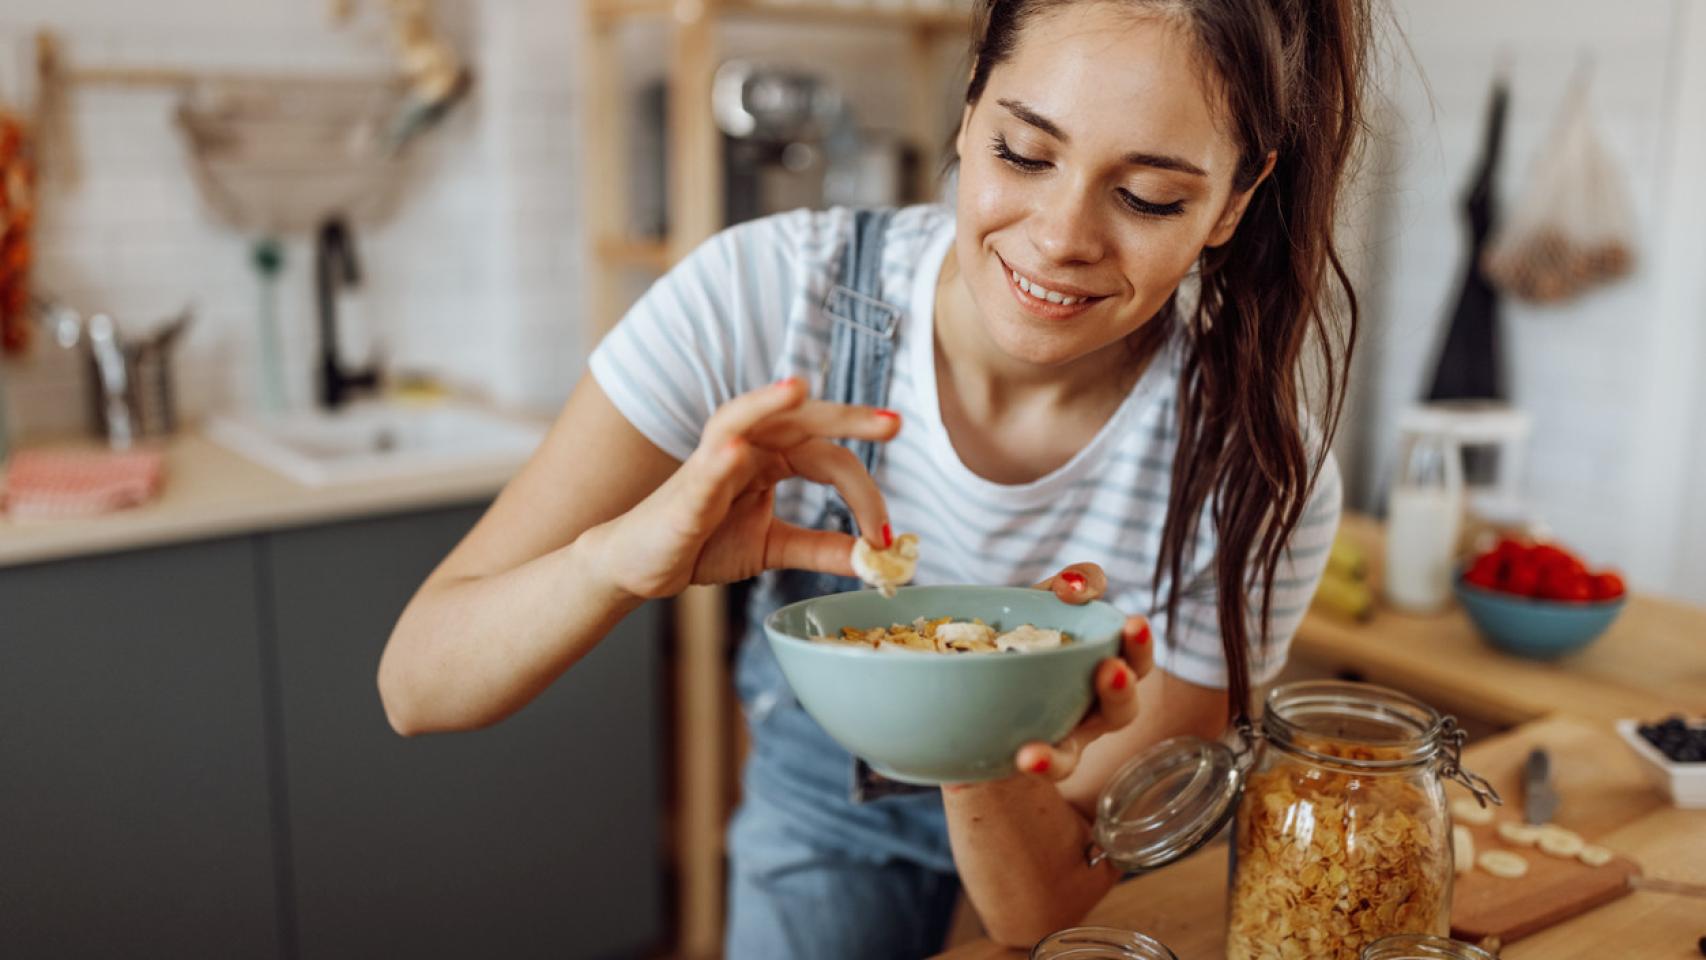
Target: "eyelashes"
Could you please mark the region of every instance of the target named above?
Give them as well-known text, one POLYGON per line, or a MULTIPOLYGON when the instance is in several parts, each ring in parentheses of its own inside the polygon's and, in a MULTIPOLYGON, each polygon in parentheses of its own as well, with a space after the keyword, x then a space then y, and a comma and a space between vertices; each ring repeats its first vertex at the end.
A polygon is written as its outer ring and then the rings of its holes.
MULTIPOLYGON (((1120 203, 1130 211, 1141 216, 1158 218, 1175 216, 1183 211, 1185 204, 1182 199, 1166 203, 1156 203, 1139 197, 1127 190, 1121 188, 1116 190, 1120 203)), ((994 155, 1003 162, 1021 173, 1038 173, 1050 167, 1050 162, 1023 156, 1015 152, 1000 133, 991 138, 991 148, 994 155)))

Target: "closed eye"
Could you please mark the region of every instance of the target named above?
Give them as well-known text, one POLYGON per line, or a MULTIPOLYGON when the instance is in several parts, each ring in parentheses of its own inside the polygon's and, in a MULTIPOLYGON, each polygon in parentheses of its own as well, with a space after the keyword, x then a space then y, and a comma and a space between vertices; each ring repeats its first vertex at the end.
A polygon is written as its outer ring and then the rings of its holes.
POLYGON ((1004 162, 1024 172, 1037 172, 1051 166, 1048 162, 1022 156, 1011 149, 1004 136, 997 134, 992 139, 992 148, 995 155, 1004 162))
MULTIPOLYGON (((1183 199, 1165 203, 1157 203, 1146 200, 1122 188, 1116 191, 1122 205, 1132 212, 1144 217, 1172 217, 1182 212, 1185 205, 1183 199)), ((1024 156, 1014 151, 1002 135, 998 134, 992 138, 991 147, 995 156, 1018 171, 1025 173, 1038 173, 1052 166, 1050 162, 1024 156)))
POLYGON ((1123 189, 1117 191, 1123 203, 1129 208, 1140 215, 1155 217, 1170 217, 1179 214, 1184 209, 1184 201, 1178 200, 1162 204, 1151 202, 1137 196, 1123 189))

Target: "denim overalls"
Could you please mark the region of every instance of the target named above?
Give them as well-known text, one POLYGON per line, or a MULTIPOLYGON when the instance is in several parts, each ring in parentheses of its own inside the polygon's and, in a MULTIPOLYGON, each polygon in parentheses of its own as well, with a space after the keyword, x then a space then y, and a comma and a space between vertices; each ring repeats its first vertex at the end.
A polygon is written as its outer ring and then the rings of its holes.
MULTIPOLYGON (((960 889, 948 842, 940 792, 880 780, 836 743, 798 706, 761 630, 764 617, 787 602, 860 587, 854 579, 800 570, 768 571, 753 587, 746 609, 747 632, 736 654, 735 685, 746 714, 752 745, 742 776, 743 800, 729 828, 729 894, 726 956, 731 960, 898 960, 932 954, 940 949, 960 889)), ((881 300, 882 243, 890 211, 859 211, 841 260, 839 284, 832 286, 823 306, 832 331, 821 400, 882 406, 886 400, 901 310, 881 300)), ((832 489, 812 527, 854 532, 851 512, 832 489)), ((872 470, 883 448, 869 440, 846 442, 872 470)))

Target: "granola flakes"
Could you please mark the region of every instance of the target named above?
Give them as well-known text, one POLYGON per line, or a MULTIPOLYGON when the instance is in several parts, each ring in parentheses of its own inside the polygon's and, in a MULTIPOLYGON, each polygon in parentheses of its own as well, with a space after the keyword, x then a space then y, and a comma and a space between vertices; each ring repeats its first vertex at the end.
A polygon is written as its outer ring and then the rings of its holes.
MULTIPOLYGON (((1249 775, 1236 820, 1236 861, 1228 935, 1227 960, 1356 960, 1363 946, 1388 935, 1408 932, 1447 933, 1452 852, 1441 799, 1404 774, 1363 774, 1343 772, 1270 750, 1268 762, 1249 775)), ((1381 750, 1314 738, 1303 745, 1318 753, 1350 759, 1381 759, 1381 750)))
POLYGON ((854 645, 882 649, 886 647, 947 654, 1010 652, 1027 652, 1058 647, 1070 642, 1070 636, 1060 631, 1045 629, 1025 624, 1003 633, 977 619, 956 622, 950 616, 931 619, 919 618, 910 623, 868 628, 843 627, 838 636, 813 635, 811 639, 818 642, 854 645))

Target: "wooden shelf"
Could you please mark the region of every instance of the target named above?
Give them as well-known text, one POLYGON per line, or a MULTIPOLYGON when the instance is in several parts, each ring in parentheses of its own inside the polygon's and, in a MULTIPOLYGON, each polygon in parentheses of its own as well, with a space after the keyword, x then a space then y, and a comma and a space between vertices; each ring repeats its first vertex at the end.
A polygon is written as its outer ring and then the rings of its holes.
MULTIPOLYGON (((919 145, 935 144, 959 109, 934 98, 937 43, 965 39, 972 19, 968 9, 843 4, 827 0, 588 0, 582 8, 588 34, 578 66, 587 99, 585 189, 590 255, 599 266, 664 271, 725 225, 721 136, 709 108, 726 23, 756 21, 810 26, 827 35, 855 26, 893 30, 894 61, 882 67, 907 72, 908 94, 896 109, 907 117, 906 134, 919 145), (668 33, 666 61, 669 237, 652 240, 627 237, 629 96, 619 83, 627 71, 616 34, 625 24, 649 18, 668 33)), ((695 586, 675 600, 675 689, 677 714, 672 728, 677 806, 669 820, 675 896, 673 960, 708 960, 720 955, 726 864, 723 833, 738 787, 738 763, 745 750, 739 711, 727 668, 731 638, 726 633, 725 590, 695 586)), ((632 295, 622 269, 597 269, 586 288, 592 335, 601 337, 626 309, 632 295)))
POLYGON ((795 2, 788 0, 604 0, 592 4, 593 20, 607 23, 630 19, 669 17, 685 24, 707 17, 864 26, 899 27, 932 31, 966 30, 970 22, 970 10, 949 6, 933 9, 905 5, 883 6, 872 3, 839 3, 810 0, 795 2))
POLYGON ((666 242, 661 240, 651 241, 619 237, 603 237, 595 245, 595 253, 600 260, 609 265, 644 267, 661 273, 667 271, 674 262, 666 242))

